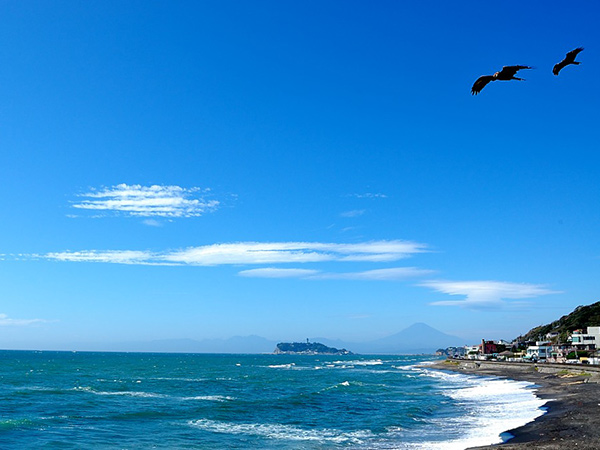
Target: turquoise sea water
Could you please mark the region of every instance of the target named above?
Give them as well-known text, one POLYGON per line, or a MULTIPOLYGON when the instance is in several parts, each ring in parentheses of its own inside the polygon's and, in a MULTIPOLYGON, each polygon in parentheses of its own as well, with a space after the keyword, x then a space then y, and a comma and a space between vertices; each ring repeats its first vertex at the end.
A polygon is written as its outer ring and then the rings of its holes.
POLYGON ((457 449, 501 441, 499 433, 525 423, 542 414, 542 402, 527 383, 429 370, 417 366, 434 358, 410 356, 344 356, 238 355, 36 352, 0 351, 0 449, 365 449, 457 449))

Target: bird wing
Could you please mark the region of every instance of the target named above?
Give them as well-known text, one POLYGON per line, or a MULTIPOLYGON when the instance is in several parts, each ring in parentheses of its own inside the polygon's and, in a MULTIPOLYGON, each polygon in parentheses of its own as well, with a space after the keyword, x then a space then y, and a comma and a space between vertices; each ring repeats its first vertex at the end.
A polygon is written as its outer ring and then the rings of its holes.
POLYGON ((568 63, 565 58, 565 60, 562 61, 558 63, 554 66, 552 71, 554 75, 558 75, 559 73, 568 63))
POLYGON ((579 47, 567 53, 564 59, 555 65, 553 69, 553 73, 554 75, 558 75, 560 71, 563 68, 568 65, 574 63, 575 59, 578 54, 579 53, 585 49, 583 47, 579 47))
POLYGON ((498 77, 502 77, 504 76, 509 77, 513 77, 519 70, 524 69, 532 69, 532 67, 523 65, 516 65, 512 66, 503 66, 502 70, 498 73, 498 77))
POLYGON ((490 82, 494 80, 494 76, 492 75, 485 75, 478 78, 473 85, 471 91, 472 95, 476 95, 490 82))
POLYGON ((576 56, 582 51, 585 49, 583 47, 579 47, 567 53, 565 59, 569 61, 574 61, 576 56))

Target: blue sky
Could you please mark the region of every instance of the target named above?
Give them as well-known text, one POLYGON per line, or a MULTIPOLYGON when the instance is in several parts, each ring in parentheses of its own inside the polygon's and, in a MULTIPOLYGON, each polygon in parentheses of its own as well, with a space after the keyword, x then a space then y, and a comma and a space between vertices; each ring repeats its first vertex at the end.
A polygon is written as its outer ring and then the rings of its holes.
POLYGON ((30 1, 0 3, 0 206, 0 347, 82 349, 95 344, 177 338, 203 339, 255 334, 278 341, 316 336, 358 341, 380 338, 420 321, 473 343, 482 338, 511 338, 600 298, 600 161, 598 143, 599 6, 593 2, 402 2, 314 1, 302 2, 30 1), (518 73, 527 81, 492 82, 476 97, 469 92, 477 77, 517 63, 535 67, 518 73), (567 66, 556 78, 550 70, 569 50, 581 46, 580 66, 567 66))

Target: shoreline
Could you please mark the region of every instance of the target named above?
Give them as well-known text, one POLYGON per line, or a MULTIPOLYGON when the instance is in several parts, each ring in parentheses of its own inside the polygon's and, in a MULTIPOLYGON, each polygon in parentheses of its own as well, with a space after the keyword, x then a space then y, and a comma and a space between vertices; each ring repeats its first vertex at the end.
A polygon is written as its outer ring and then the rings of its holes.
POLYGON ((588 366, 555 365, 537 364, 504 363, 487 361, 457 360, 447 360, 426 366, 430 369, 453 371, 473 375, 492 376, 534 383, 536 396, 548 401, 545 405, 547 412, 534 420, 518 428, 504 431, 514 436, 506 442, 492 445, 473 447, 468 450, 505 450, 536 449, 561 450, 574 448, 588 450, 597 450, 600 446, 600 368, 588 366))

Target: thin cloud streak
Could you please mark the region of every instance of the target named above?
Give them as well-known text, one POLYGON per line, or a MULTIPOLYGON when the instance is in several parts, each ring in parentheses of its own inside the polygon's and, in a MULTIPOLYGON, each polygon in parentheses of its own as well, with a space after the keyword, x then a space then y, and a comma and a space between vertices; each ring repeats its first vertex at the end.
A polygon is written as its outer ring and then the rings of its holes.
POLYGON ((415 254, 426 252, 426 245, 414 242, 396 240, 392 241, 376 241, 353 244, 290 242, 274 242, 270 243, 248 242, 208 245, 180 250, 156 253, 146 251, 118 250, 99 251, 95 250, 55 252, 37 257, 60 261, 117 263, 124 264, 156 264, 209 266, 228 265, 240 265, 319 262, 332 261, 388 262, 407 258, 415 254))
POLYGON ((478 309, 501 307, 507 303, 503 300, 510 299, 516 299, 533 298, 539 296, 562 293, 559 291, 554 291, 548 288, 544 285, 495 281, 453 281, 432 280, 420 283, 420 286, 428 287, 444 294, 465 296, 462 300, 450 300, 438 301, 431 303, 431 305, 440 306, 458 306, 467 308, 478 309))
POLYGON ((350 194, 350 196, 355 197, 360 199, 369 198, 369 199, 376 198, 387 198, 388 196, 384 194, 380 193, 365 193, 361 194, 355 193, 357 194, 350 194))
POLYGON ((9 318, 7 314, 0 314, 0 326, 26 326, 34 324, 42 323, 46 323, 48 320, 40 319, 15 319, 9 318))
POLYGON ((103 251, 89 250, 91 251, 59 252, 48 253, 38 256, 47 259, 66 262, 89 262, 106 263, 129 264, 143 264, 153 259, 153 253, 141 251, 103 251))
POLYGON ((265 268, 245 270, 238 273, 240 275, 245 277, 266 278, 297 278, 309 280, 350 280, 393 281, 411 279, 431 275, 434 271, 412 267, 399 267, 356 272, 346 272, 338 273, 304 269, 265 268))
POLYGON ((323 273, 312 278, 331 279, 360 280, 385 281, 392 281, 412 279, 430 275, 435 271, 425 269, 421 269, 414 267, 400 267, 396 268, 377 269, 359 272, 335 273, 323 273))
POLYGON ((90 192, 78 196, 86 199, 71 205, 73 208, 85 210, 102 211, 109 213, 141 217, 166 217, 170 218, 197 217, 217 209, 220 203, 215 200, 205 200, 201 194, 206 194, 209 190, 196 187, 190 188, 157 185, 147 186, 120 184, 98 190, 94 189, 90 192))

